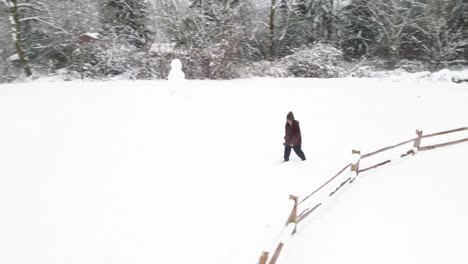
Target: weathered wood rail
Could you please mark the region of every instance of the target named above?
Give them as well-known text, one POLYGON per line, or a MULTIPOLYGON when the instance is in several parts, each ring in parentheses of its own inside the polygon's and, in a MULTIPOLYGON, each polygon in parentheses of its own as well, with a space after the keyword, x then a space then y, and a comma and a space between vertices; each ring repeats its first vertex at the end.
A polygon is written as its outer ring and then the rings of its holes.
MULTIPOLYGON (((457 144, 468 142, 468 135, 459 139, 425 146, 421 146, 422 139, 431 138, 439 136, 451 134, 459 132, 468 131, 468 127, 463 127, 455 129, 440 132, 424 135, 422 130, 416 130, 416 137, 394 145, 388 146, 372 152, 361 155, 361 152, 357 150, 352 150, 352 154, 359 157, 355 160, 348 164, 336 174, 308 195, 299 200, 298 196, 290 195, 289 197, 294 203, 293 207, 286 222, 286 226, 284 232, 288 229, 286 233, 290 236, 294 235, 297 230, 297 225, 304 220, 319 208, 324 202, 315 202, 299 212, 298 207, 322 191, 326 191, 325 187, 329 187, 333 183, 350 168, 348 172, 351 175, 338 183, 332 191, 328 193, 328 197, 332 196, 349 183, 352 183, 359 174, 383 166, 392 162, 391 158, 378 162, 360 170, 360 161, 376 155, 408 144, 413 143, 412 149, 408 150, 399 156, 401 158, 411 155, 415 155, 420 151, 425 151, 457 144)), ((284 240, 278 242, 271 258, 269 258, 269 252, 263 251, 258 264, 275 264, 277 261, 284 246, 284 240)))

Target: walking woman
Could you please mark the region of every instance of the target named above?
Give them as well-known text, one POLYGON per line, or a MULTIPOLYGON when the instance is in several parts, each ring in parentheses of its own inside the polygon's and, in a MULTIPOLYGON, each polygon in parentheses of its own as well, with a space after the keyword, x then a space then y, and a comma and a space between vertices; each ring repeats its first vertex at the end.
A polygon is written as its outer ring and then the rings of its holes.
POLYGON ((303 161, 306 160, 305 154, 303 152, 301 148, 302 141, 300 128, 298 120, 295 120, 293 112, 289 112, 287 115, 287 121, 285 125, 285 138, 284 136, 285 141, 284 146, 285 146, 284 155, 284 160, 285 162, 289 161, 290 154, 292 149, 303 161))

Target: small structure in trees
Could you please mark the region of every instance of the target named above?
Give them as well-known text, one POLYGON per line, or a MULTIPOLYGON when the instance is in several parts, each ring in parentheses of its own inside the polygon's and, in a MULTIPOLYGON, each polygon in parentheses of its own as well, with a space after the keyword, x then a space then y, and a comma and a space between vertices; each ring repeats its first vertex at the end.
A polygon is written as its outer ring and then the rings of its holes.
POLYGON ((99 33, 85 33, 79 36, 79 41, 80 45, 94 42, 98 40, 99 40, 99 33))

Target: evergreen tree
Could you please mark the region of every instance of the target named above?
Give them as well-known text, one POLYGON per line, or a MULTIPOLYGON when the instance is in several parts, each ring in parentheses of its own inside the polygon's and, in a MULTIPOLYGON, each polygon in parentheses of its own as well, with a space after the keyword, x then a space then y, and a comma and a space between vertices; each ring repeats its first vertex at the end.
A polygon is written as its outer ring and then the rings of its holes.
POLYGON ((136 0, 108 0, 103 5, 101 9, 101 13, 102 35, 112 39, 116 39, 120 42, 129 44, 135 47, 140 48, 148 47, 151 42, 151 38, 152 34, 149 28, 149 7, 146 1, 136 0))
POLYGON ((370 0, 355 0, 352 4, 344 8, 339 19, 341 23, 341 43, 340 45, 344 55, 347 58, 353 59, 368 55, 371 53, 372 45, 378 38, 377 33, 378 35, 377 25, 373 23, 370 11, 366 3, 370 0))
POLYGON ((447 23, 448 31, 446 38, 446 44, 449 48, 448 49, 447 60, 456 63, 463 63, 468 64, 468 2, 464 0, 453 0, 449 2, 446 14, 450 14, 447 19, 447 23))
POLYGON ((401 47, 405 50, 409 50, 405 53, 416 54, 419 50, 424 54, 423 58, 420 57, 416 59, 425 59, 430 62, 434 68, 443 67, 455 63, 460 63, 464 62, 463 56, 464 50, 468 45, 467 33, 468 29, 467 17, 465 12, 467 4, 460 0, 447 1, 443 0, 426 0, 424 8, 419 11, 424 14, 424 18, 419 24, 418 32, 409 35, 413 41, 409 42, 408 45, 401 47))
POLYGON ((280 57, 290 54, 300 47, 307 46, 314 43, 319 42, 335 45, 337 41, 338 28, 337 23, 337 15, 341 7, 336 5, 335 0, 282 0, 279 5, 280 11, 276 23, 276 40, 279 44, 275 46, 280 57))
POLYGON ((231 78, 236 77, 235 71, 233 66, 239 62, 247 59, 244 54, 249 52, 249 39, 252 26, 250 13, 252 8, 251 3, 247 0, 227 0, 223 1, 213 0, 194 0, 189 7, 189 14, 185 17, 183 27, 186 33, 185 38, 180 40, 183 45, 191 51, 189 61, 193 68, 199 68, 197 75, 207 78, 231 78))

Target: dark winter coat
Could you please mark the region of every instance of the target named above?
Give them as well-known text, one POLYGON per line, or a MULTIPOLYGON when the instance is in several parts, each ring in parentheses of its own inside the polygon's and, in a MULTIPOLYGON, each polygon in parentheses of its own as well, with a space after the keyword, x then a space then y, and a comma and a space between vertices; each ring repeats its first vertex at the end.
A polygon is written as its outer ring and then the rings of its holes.
POLYGON ((285 145, 290 146, 290 145, 299 146, 302 144, 301 133, 299 123, 297 120, 293 120, 291 125, 288 125, 290 124, 286 122, 285 129, 285 138, 284 136, 285 141, 285 145))

